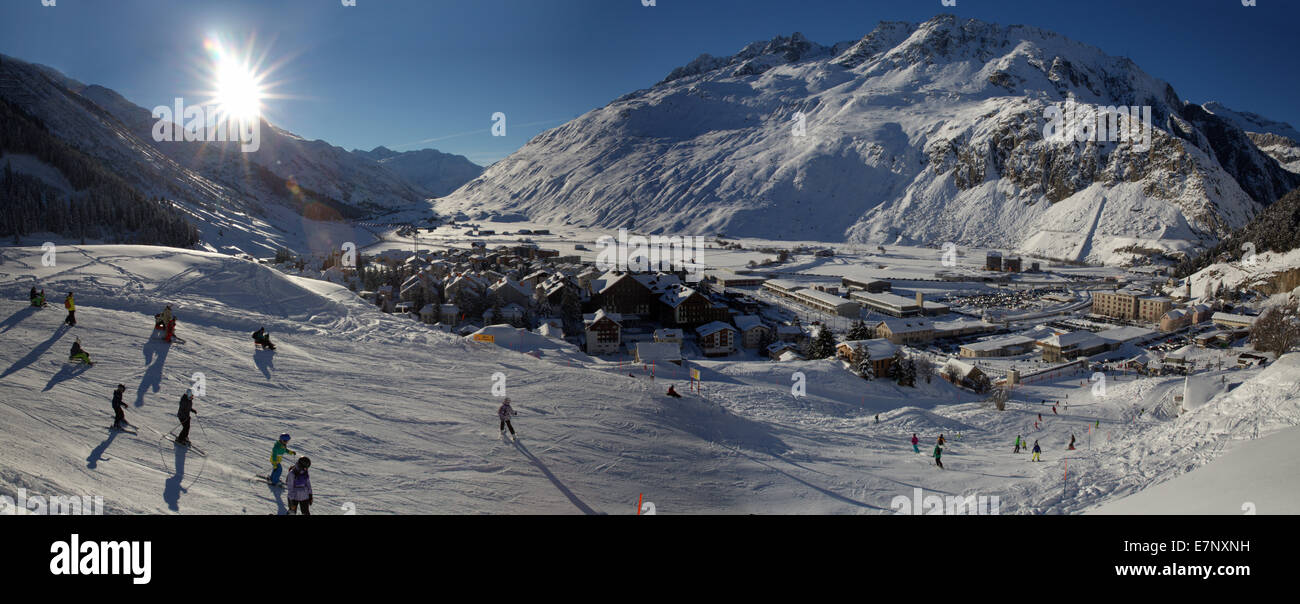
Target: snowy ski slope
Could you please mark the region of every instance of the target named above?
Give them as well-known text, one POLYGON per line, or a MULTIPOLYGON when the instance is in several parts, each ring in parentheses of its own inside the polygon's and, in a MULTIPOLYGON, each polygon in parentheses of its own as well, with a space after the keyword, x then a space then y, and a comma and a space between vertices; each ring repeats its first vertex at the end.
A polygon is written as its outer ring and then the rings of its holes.
MULTIPOLYGON (((780 363, 728 359, 696 363, 706 379, 703 394, 687 393, 684 370, 659 368, 652 383, 644 369, 589 357, 575 350, 546 350, 538 357, 446 335, 405 318, 384 315, 338 285, 284 275, 258 264, 212 253, 141 246, 69 246, 59 249, 56 267, 42 267, 38 248, 8 248, 0 281, 0 495, 101 495, 108 513, 266 514, 284 510, 283 494, 252 480, 267 471, 271 441, 283 431, 293 434, 292 448, 312 458, 318 513, 400 513, 635 513, 638 496, 656 504, 657 513, 889 513, 891 500, 919 488, 941 495, 999 495, 1002 513, 1079 513, 1183 474, 1250 440, 1295 426, 1300 414, 1300 355, 1291 355, 1262 370, 1209 372, 1192 384, 1191 411, 1176 418, 1155 408, 1182 379, 1117 380, 1098 398, 1082 374, 1018 389, 1009 411, 998 413, 938 379, 914 389, 853 377, 832 360, 780 363), (160 438, 175 426, 175 405, 196 372, 206 379, 191 437, 207 456, 176 448, 160 438), (516 446, 498 436, 492 387, 496 373, 504 374, 522 438, 516 446), (151 339, 152 315, 172 303, 186 344, 167 345, 151 339), (111 389, 125 383, 129 418, 140 434, 109 434, 111 389), (1044 463, 1010 453, 1017 432, 1042 442, 1044 463), (74 337, 80 337, 97 365, 79 369, 63 363, 74 337), (60 301, 69 288, 77 294, 79 325, 64 329, 60 301), (45 288, 52 307, 31 310, 23 296, 34 281, 45 288), (265 324, 279 350, 255 352, 249 334, 265 324), (928 455, 939 432, 948 439, 942 472, 928 455), (796 399, 789 393, 795 371, 805 374, 808 396, 796 399), (1067 397, 1070 405, 1055 415, 1038 401, 1067 397), (670 382, 687 396, 679 401, 662 395, 670 382), (914 454, 908 441, 915 431, 922 440, 922 454, 914 454), (1079 451, 1063 451, 1072 432, 1079 438, 1079 451), (1032 430, 1038 412, 1045 413, 1041 431, 1032 430)), ((1295 496, 1288 507, 1261 507, 1260 513, 1297 513, 1295 496)), ((1281 454, 1296 452, 1293 439, 1284 440, 1281 454)))

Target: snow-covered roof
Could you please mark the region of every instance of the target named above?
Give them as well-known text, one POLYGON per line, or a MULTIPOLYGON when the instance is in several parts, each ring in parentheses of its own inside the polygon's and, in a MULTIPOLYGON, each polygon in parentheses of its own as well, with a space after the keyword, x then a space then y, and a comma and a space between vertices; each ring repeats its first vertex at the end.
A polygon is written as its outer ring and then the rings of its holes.
POLYGON ((1098 338, 1114 342, 1123 343, 1152 337, 1160 333, 1154 330, 1140 327, 1119 327, 1106 330, 1093 334, 1098 338))
POLYGON ((1035 342, 1033 338, 1023 336, 1016 335, 1007 337, 997 338, 963 345, 960 347, 974 351, 983 351, 1000 350, 1007 347, 1016 346, 1021 346, 1035 342))
POLYGON ((681 361, 681 356, 680 349, 677 344, 669 342, 651 342, 644 341, 636 343, 636 356, 639 361, 644 362, 653 362, 660 361, 664 362, 673 361, 681 361))
POLYGON ((745 332, 755 328, 764 328, 766 327, 761 318, 755 315, 742 315, 734 317, 734 322, 736 326, 740 331, 745 332))
POLYGON ((847 346, 852 350, 856 351, 860 348, 866 348, 868 359, 877 360, 893 357, 899 348, 887 339, 879 338, 874 339, 858 340, 850 340, 839 343, 839 346, 847 346))
POLYGON ((934 326, 931 322, 925 319, 915 318, 898 318, 884 320, 877 323, 877 327, 882 324, 886 326, 891 334, 899 334, 903 333, 934 330, 934 326))
POLYGON ((1239 323, 1244 323, 1253 325, 1257 318, 1253 316, 1222 312, 1216 312, 1211 317, 1212 321, 1218 322, 1239 323))
POLYGON ((697 335, 701 337, 706 337, 723 330, 727 330, 736 331, 734 327, 729 324, 718 321, 714 321, 696 328, 697 335))
POLYGON ((590 325, 603 319, 608 319, 621 326, 621 315, 617 313, 607 313, 604 309, 600 309, 595 312, 596 313, 584 314, 584 325, 590 325))
POLYGON ((1041 341, 1046 345, 1062 349, 1072 346, 1077 346, 1083 348, 1094 346, 1103 343, 1094 333, 1086 331, 1076 331, 1063 334, 1056 334, 1041 341))

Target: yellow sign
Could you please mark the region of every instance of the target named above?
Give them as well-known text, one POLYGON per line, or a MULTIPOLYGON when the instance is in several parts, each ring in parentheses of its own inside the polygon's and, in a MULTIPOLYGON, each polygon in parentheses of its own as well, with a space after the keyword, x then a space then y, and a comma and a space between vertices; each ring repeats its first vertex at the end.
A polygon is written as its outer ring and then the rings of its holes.
POLYGON ((474 341, 489 343, 494 343, 495 340, 493 335, 487 334, 474 334, 473 337, 474 341))
POLYGON ((690 374, 692 379, 699 381, 700 379, 699 369, 691 369, 690 374))

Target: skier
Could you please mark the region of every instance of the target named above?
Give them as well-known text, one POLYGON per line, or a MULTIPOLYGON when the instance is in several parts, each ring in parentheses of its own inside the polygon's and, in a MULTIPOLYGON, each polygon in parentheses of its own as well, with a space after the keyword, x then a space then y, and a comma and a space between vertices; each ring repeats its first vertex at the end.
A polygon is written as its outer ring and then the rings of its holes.
POLYGON ((256 345, 260 346, 264 349, 270 349, 274 351, 275 347, 271 342, 269 336, 266 332, 265 328, 261 327, 255 332, 253 332, 252 337, 256 345))
POLYGON ((1068 447, 1068 450, 1075 450, 1075 436, 1072 432, 1071 439, 1071 440, 1068 447))
POLYGON ((76 308, 73 293, 69 292, 65 299, 65 307, 68 311, 68 315, 65 319, 65 323, 71 326, 76 326, 75 310, 76 308))
POLYGON ((1013 453, 1017 455, 1020 451, 1021 445, 1021 440, 1020 435, 1017 435, 1015 442, 1013 453))
POLYGON ((941 444, 936 444, 933 455, 935 460, 936 465, 941 469, 944 469, 942 462, 941 463, 942 448, 941 444))
POLYGON ((937 445, 941 446, 947 443, 943 435, 942 434, 938 437, 937 441, 937 445))
POLYGON ((297 509, 301 507, 303 515, 310 515, 310 507, 313 500, 309 474, 310 459, 306 457, 301 457, 294 467, 290 469, 288 504, 288 514, 297 514, 297 509))
POLYGON ((274 444, 270 461, 273 467, 273 470, 269 478, 269 482, 275 486, 282 486, 280 479, 282 472, 281 460, 284 454, 288 454, 297 455, 295 451, 288 449, 287 444, 291 438, 288 432, 280 435, 279 439, 274 444))
POLYGON ((181 433, 176 437, 175 442, 184 445, 190 445, 189 436, 191 414, 197 415, 193 408, 193 398, 192 391, 188 389, 180 398, 177 417, 180 422, 182 429, 181 433))
POLYGON ((880 423, 879 414, 876 414, 875 417, 875 424, 879 424, 880 423))
POLYGON ((675 391, 674 386, 670 385, 667 392, 667 396, 678 398, 682 398, 680 394, 675 391))
POLYGON ((1053 414, 1057 414, 1056 406, 1054 405, 1053 404, 1052 409, 1053 414))
POLYGON ((515 431, 509 417, 518 414, 512 408, 510 404, 510 398, 506 397, 498 411, 498 416, 500 420, 500 430, 503 437, 508 426, 512 438, 515 438, 515 431))
POLYGON ((918 437, 915 432, 912 437, 911 442, 913 445, 915 453, 919 453, 919 441, 918 437))
POLYGON ((1041 461, 1040 457, 1041 449, 1037 440, 1036 439, 1032 451, 1032 461, 1039 462, 1041 461))
POLYGON ((82 348, 79 338, 76 338, 71 348, 69 359, 69 361, 80 361, 88 365, 93 365, 89 353, 82 348))
POLYGON ((126 406, 123 400, 123 395, 126 388, 124 384, 119 384, 114 391, 112 402, 112 408, 115 414, 115 418, 112 429, 117 430, 121 430, 130 425, 126 420, 124 416, 124 411, 126 406))
POLYGON ((1041 413, 1038 413, 1038 421, 1042 422, 1042 417, 1041 413))
POLYGON ((38 293, 33 286, 31 297, 31 305, 35 307, 42 307, 46 306, 45 296, 42 288, 38 293))

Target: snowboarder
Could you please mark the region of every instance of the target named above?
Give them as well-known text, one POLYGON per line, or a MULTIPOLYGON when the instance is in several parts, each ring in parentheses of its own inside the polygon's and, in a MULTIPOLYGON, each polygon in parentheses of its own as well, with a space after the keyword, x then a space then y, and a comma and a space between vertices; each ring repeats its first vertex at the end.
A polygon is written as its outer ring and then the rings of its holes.
POLYGON ((275 346, 271 342, 269 336, 263 326, 253 333, 252 337, 255 344, 265 349, 275 350, 275 346))
POLYGON ((288 449, 287 444, 291 438, 288 432, 280 435, 279 439, 274 443, 270 461, 273 467, 269 480, 272 485, 279 486, 283 485, 280 480, 282 472, 281 459, 286 454, 297 455, 295 451, 288 449))
POLYGON ((46 306, 45 295, 42 288, 38 293, 33 286, 31 297, 31 305, 35 307, 42 307, 46 306))
POLYGON ((69 359, 69 361, 79 361, 89 365, 93 365, 89 353, 82 348, 79 338, 76 338, 71 348, 69 359))
POLYGON ((942 446, 940 444, 936 444, 933 455, 935 460, 936 465, 941 469, 944 469, 943 465, 941 461, 942 450, 942 446))
POLYGON ((303 515, 310 515, 310 507, 313 500, 309 474, 310 459, 302 456, 290 471, 288 502, 288 514, 297 514, 297 510, 300 506, 303 515))
POLYGON ((517 415, 517 412, 513 410, 510 404, 510 397, 505 397, 498 411, 498 416, 500 420, 500 431, 504 437, 507 426, 513 439, 515 436, 515 430, 510 420, 511 416, 517 415))
POLYGON ((119 384, 114 391, 112 401, 112 407, 115 417, 112 428, 115 430, 122 430, 124 426, 130 425, 126 420, 124 416, 124 411, 126 406, 123 400, 123 395, 126 388, 124 384, 119 384))
POLYGON ((911 442, 914 448, 914 452, 919 453, 919 441, 918 437, 915 432, 912 437, 911 442))
POLYGON ((1021 439, 1020 435, 1017 435, 1015 442, 1013 453, 1018 454, 1021 448, 1021 439))
POLYGON ((1041 461, 1040 457, 1041 449, 1037 440, 1036 439, 1032 449, 1032 461, 1039 462, 1041 461))
POLYGON ((197 415, 197 413, 193 408, 193 397, 192 390, 187 389, 180 399, 177 417, 180 422, 182 430, 175 440, 178 444, 187 445, 191 444, 188 438, 190 427, 191 414, 197 415))
POLYGON ((75 309, 76 309, 74 297, 72 292, 69 292, 65 298, 65 308, 69 312, 65 319, 65 323, 71 326, 76 326, 75 309))
POLYGON ((1075 435, 1072 433, 1070 442, 1068 448, 1068 450, 1075 450, 1075 435))
POLYGON ((670 385, 667 392, 667 396, 678 398, 682 398, 680 394, 675 391, 674 386, 670 385))

